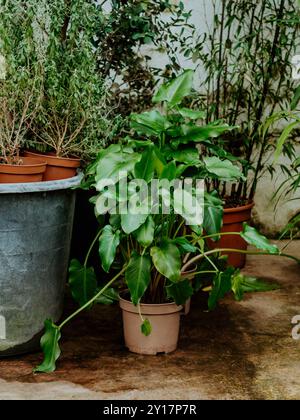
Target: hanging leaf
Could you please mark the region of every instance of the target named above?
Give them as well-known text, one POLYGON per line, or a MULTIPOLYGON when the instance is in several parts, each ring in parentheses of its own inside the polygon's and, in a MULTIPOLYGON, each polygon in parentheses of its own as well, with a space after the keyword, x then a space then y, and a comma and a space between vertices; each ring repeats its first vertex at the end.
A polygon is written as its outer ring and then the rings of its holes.
POLYGON ((281 287, 277 284, 273 283, 269 283, 255 277, 248 276, 241 274, 239 270, 232 276, 232 290, 234 294, 236 300, 238 301, 242 300, 245 292, 262 292, 275 290, 281 287))
POLYGON ((254 246, 258 249, 266 251, 270 253, 271 254, 278 254, 279 252, 277 245, 273 244, 271 244, 267 238, 259 233, 255 228, 250 226, 245 223, 243 225, 243 230, 240 234, 243 239, 249 244, 254 246))
POLYGON ((154 165, 153 152, 153 148, 149 147, 142 153, 142 155, 141 160, 135 164, 134 173, 135 178, 144 180, 148 183, 149 182, 153 179, 154 171, 154 165))
POLYGON ((165 240, 159 247, 157 246, 151 248, 151 255, 154 265, 158 272, 170 280, 174 282, 179 281, 181 277, 181 259, 179 249, 175 245, 170 242, 165 240))
POLYGON ((103 229, 103 231, 99 239, 99 253, 101 260, 101 264, 104 271, 108 273, 110 269, 111 265, 115 259, 116 251, 120 243, 120 232, 118 231, 114 232, 111 225, 106 225, 103 229))
POLYGON ((233 267, 229 267, 223 272, 218 272, 215 276, 213 282, 212 288, 209 295, 208 304, 208 309, 211 310, 215 309, 217 302, 225 296, 225 294, 231 291, 231 277, 235 270, 233 267))
MULTIPOLYGON (((95 302, 99 304, 108 305, 110 305, 114 303, 119 301, 119 296, 117 291, 113 288, 108 288, 97 298, 95 302)), ((101 290, 99 289, 98 288, 96 293, 97 293, 101 290)))
POLYGON ((143 335, 148 336, 150 335, 152 331, 152 327, 150 321, 147 319, 145 319, 141 325, 141 331, 143 335))
POLYGON ((178 237, 174 239, 171 242, 178 246, 179 250, 180 250, 181 254, 188 253, 192 253, 197 252, 197 247, 193 246, 190 241, 188 241, 186 237, 178 237))
POLYGON ((148 214, 133 214, 129 213, 127 214, 122 214, 121 217, 121 224, 123 231, 127 234, 129 234, 135 231, 142 226, 145 222, 148 216, 148 214))
POLYGON ((118 152, 113 152, 106 154, 103 158, 99 160, 97 167, 97 171, 95 179, 97 183, 95 188, 99 191, 102 191, 104 187, 103 181, 109 180, 112 182, 117 182, 120 178, 121 172, 125 173, 132 172, 137 162, 141 159, 141 155, 138 153, 125 153, 123 150, 118 152))
POLYGON ((153 98, 153 103, 163 102, 167 102, 171 106, 177 105, 177 104, 181 103, 182 99, 190 94, 192 89, 194 72, 193 70, 185 70, 181 75, 174 79, 164 84, 160 87, 156 93, 153 98))
POLYGON ((131 256, 128 266, 125 272, 125 279, 129 289, 131 297, 132 303, 135 305, 137 305, 147 289, 151 279, 151 260, 149 255, 139 255, 134 251, 131 256))
POLYGON ((42 363, 34 369, 34 372, 40 372, 47 373, 54 372, 56 368, 56 362, 60 355, 61 351, 58 343, 61 337, 60 329, 50 320, 46 320, 44 326, 45 324, 45 330, 44 334, 41 339, 41 347, 44 354, 44 359, 42 363))
POLYGON ((88 268, 84 267, 78 260, 74 259, 70 261, 69 272, 69 284, 71 291, 72 296, 77 303, 82 306, 92 298, 96 294, 97 286, 97 281, 95 273, 92 267, 88 268))
POLYGON ((154 237, 155 224, 153 219, 151 215, 149 215, 145 222, 138 230, 134 232, 134 234, 137 240, 143 247, 147 247, 150 246, 153 241, 154 237))
POLYGON ((191 284, 190 280, 186 279, 175 283, 170 283, 166 288, 167 293, 167 297, 173 301, 178 305, 181 305, 185 304, 188 299, 193 295, 193 288, 191 284))
MULTIPOLYGON (((222 200, 220 200, 216 191, 210 193, 204 193, 204 215, 203 226, 207 234, 214 234, 219 233, 222 227, 223 221, 223 205, 222 200)), ((217 236, 210 239, 216 241, 221 237, 217 236)))

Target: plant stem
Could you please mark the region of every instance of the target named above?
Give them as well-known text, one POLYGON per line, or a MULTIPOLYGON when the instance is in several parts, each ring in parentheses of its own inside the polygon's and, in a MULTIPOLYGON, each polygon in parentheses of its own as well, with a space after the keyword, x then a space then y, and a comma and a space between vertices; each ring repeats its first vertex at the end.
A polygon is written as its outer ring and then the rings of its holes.
POLYGON ((102 229, 100 229, 100 230, 97 234, 92 242, 86 255, 86 257, 84 263, 84 267, 86 268, 88 261, 89 258, 92 250, 95 244, 100 236, 102 232, 102 229))
POLYGON ((119 273, 102 288, 97 294, 82 306, 62 322, 58 327, 59 331, 60 330, 70 321, 80 313, 91 305, 98 297, 102 295, 109 286, 113 284, 115 280, 121 276, 125 271, 127 267, 126 265, 119 273))
POLYGON ((198 255, 194 257, 190 260, 182 267, 182 271, 186 271, 188 267, 194 264, 202 258, 213 253, 226 252, 238 253, 252 255, 262 255, 275 256, 279 256, 289 258, 295 261, 299 264, 300 264, 300 259, 291 255, 283 253, 269 254, 271 253, 266 252, 248 251, 236 249, 226 248, 218 248, 220 249, 216 249, 208 251, 202 254, 198 255))

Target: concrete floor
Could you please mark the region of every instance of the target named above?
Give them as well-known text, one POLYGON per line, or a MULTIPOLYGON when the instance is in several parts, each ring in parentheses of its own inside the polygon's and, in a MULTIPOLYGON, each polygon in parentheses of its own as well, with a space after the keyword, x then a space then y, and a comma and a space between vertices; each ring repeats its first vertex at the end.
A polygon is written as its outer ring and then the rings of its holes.
MULTIPOLYGON (((295 262, 283 258, 250 256, 245 272, 279 282, 282 289, 265 293, 248 294, 243 302, 238 303, 227 297, 213 313, 204 312, 206 296, 200 295, 193 298, 191 313, 183 319, 178 351, 168 355, 146 356, 131 354, 123 347, 120 313, 117 306, 107 307, 99 306, 79 318, 65 329, 61 345, 63 353, 56 372, 52 374, 32 374, 32 368, 41 361, 41 354, 32 354, 0 361, 0 399, 224 399, 300 399, 300 342, 291 338, 291 318, 300 313, 300 269, 295 262)), ((300 241, 295 241, 288 247, 288 252, 300 257, 300 241)))

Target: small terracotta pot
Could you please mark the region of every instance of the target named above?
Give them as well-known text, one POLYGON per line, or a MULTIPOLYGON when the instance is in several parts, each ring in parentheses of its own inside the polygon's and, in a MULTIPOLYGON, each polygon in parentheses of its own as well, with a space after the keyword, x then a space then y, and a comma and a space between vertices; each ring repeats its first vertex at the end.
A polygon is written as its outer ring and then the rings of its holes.
MULTIPOLYGON (((243 229, 243 222, 249 222, 251 218, 251 211, 255 203, 252 202, 246 205, 234 208, 230 208, 224 209, 223 222, 223 226, 221 232, 241 232, 243 229)), ((237 235, 223 235, 219 241, 215 242, 209 240, 209 243, 212 248, 229 248, 234 249, 247 250, 247 244, 244 239, 237 235)), ((246 261, 246 255, 238 253, 223 253, 228 256, 228 264, 234 267, 239 268, 244 268, 246 261)))
POLYGON ((28 157, 37 158, 41 158, 46 161, 47 167, 44 176, 44 181, 50 181, 70 178, 76 176, 76 171, 80 166, 80 158, 64 158, 58 157, 52 153, 47 153, 45 154, 37 152, 25 151, 24 156, 28 157))
POLYGON ((138 307, 134 306, 130 301, 126 300, 120 296, 120 306, 122 310, 123 318, 123 325, 125 344, 129 351, 140 354, 151 355, 155 355, 158 353, 169 353, 176 350, 178 342, 180 325, 180 315, 183 310, 183 306, 178 306, 174 303, 156 304, 140 304, 142 316, 150 321, 152 328, 150 336, 144 336, 141 331, 141 319, 138 311, 138 307))
POLYGON ((17 165, 9 164, 0 164, 0 183, 20 183, 41 182, 46 169, 46 162, 42 159, 35 159, 28 157, 23 157, 25 158, 20 158, 21 162, 17 165))

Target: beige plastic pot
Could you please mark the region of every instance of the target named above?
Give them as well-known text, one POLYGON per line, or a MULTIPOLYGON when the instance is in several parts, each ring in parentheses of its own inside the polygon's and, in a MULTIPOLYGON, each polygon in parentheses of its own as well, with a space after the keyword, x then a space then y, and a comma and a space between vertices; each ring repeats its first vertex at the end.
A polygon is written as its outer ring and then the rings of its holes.
POLYGON ((142 316, 150 321, 153 330, 149 336, 144 336, 141 331, 141 319, 138 311, 138 307, 134 306, 130 301, 126 300, 120 296, 120 306, 122 310, 123 318, 123 325, 125 344, 129 351, 136 353, 148 355, 155 355, 158 353, 169 353, 176 350, 178 342, 180 325, 180 316, 183 312, 183 306, 178 306, 174 303, 156 304, 140 304, 142 316))

